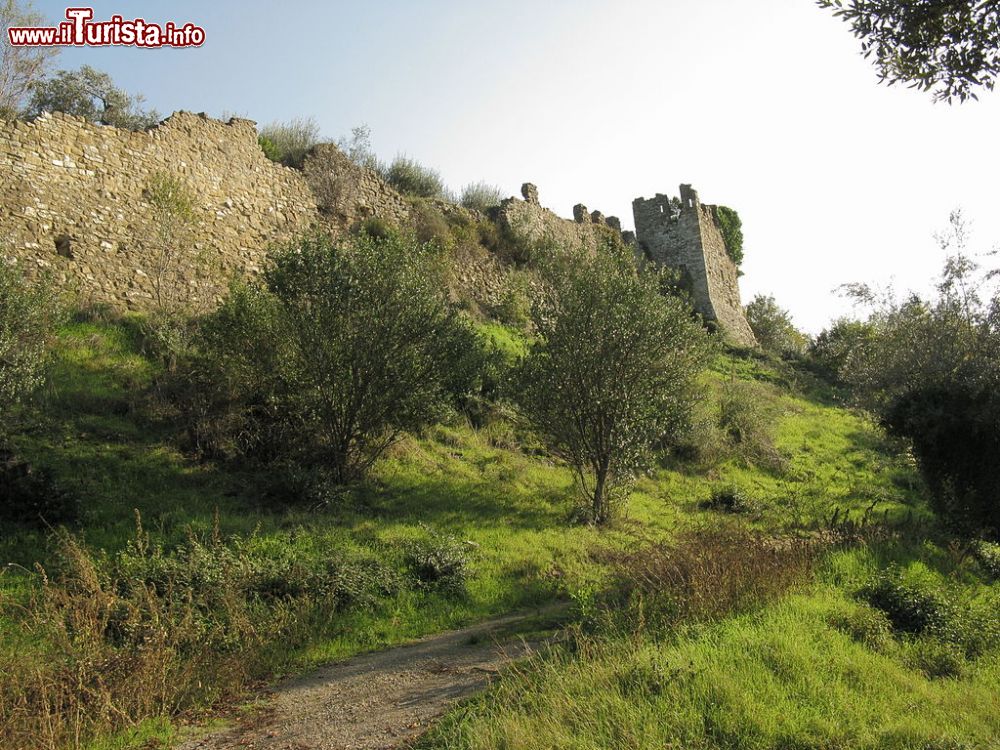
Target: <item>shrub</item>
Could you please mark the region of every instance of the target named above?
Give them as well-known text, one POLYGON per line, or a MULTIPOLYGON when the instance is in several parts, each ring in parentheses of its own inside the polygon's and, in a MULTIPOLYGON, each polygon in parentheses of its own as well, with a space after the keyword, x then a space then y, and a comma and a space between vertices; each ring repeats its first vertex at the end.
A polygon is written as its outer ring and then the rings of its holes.
POLYGON ((992 543, 983 540, 979 540, 973 546, 973 554, 977 562, 987 575, 995 579, 1000 579, 1000 544, 992 543))
POLYGON ((280 163, 282 159, 282 154, 277 144, 267 136, 262 134, 258 136, 258 144, 266 157, 271 161, 280 163))
POLYGON ((145 110, 140 107, 145 98, 141 95, 131 95, 117 86, 108 74, 84 64, 78 71, 59 70, 51 77, 33 83, 31 101, 26 114, 29 118, 38 116, 41 112, 63 112, 84 118, 91 122, 137 131, 149 128, 157 124, 160 115, 154 110, 145 110))
POLYGON ((443 249, 452 249, 456 243, 448 222, 441 210, 432 203, 422 200, 418 200, 413 202, 411 218, 416 236, 420 243, 432 243, 436 246, 443 249))
POLYGON ((920 671, 930 678, 954 678, 961 677, 968 664, 962 649, 956 644, 929 637, 914 638, 906 644, 904 660, 912 668, 920 671))
POLYGON ((808 351, 811 363, 823 376, 832 381, 842 381, 841 375, 853 352, 860 347, 870 342, 874 334, 873 325, 867 322, 842 318, 835 321, 831 326, 820 333, 810 345, 808 351))
POLYGON ((31 527, 42 528, 74 523, 79 518, 80 506, 78 498, 61 487, 49 473, 18 460, 10 453, 0 448, 0 496, 3 500, 0 504, 0 521, 5 525, 23 525, 31 527))
POLYGON ((268 157, 294 168, 301 168, 308 151, 320 141, 320 127, 314 118, 296 118, 285 122, 273 122, 261 128, 258 137, 269 143, 270 154, 265 147, 265 153, 268 157))
POLYGON ((460 202, 463 207, 484 213, 499 205, 505 197, 500 187, 483 182, 477 182, 465 186, 462 191, 460 202))
POLYGON ((843 370, 844 379, 853 387, 859 402, 875 413, 892 435, 910 440, 920 472, 931 491, 932 504, 943 521, 965 536, 976 537, 1000 534, 1000 473, 994 469, 1000 462, 1000 374, 1000 293, 990 286, 995 274, 980 273, 976 264, 964 253, 966 230, 959 214, 952 214, 952 232, 941 239, 942 248, 949 253, 935 298, 925 299, 913 294, 900 302, 891 292, 880 298, 864 285, 851 285, 849 294, 875 308, 869 320, 872 332, 852 352, 843 370))
POLYGON ((774 444, 773 433, 773 417, 767 412, 762 395, 757 387, 748 383, 734 381, 726 384, 722 392, 719 403, 718 427, 724 437, 730 451, 741 457, 747 462, 761 465, 774 469, 782 468, 783 461, 774 444))
POLYGON ((464 593, 468 572, 470 545, 450 535, 426 529, 427 536, 410 544, 406 554, 406 564, 420 587, 452 594, 464 593))
POLYGON ((925 582, 906 580, 898 569, 892 568, 877 574, 857 594, 872 606, 884 612, 896 631, 913 634, 933 633, 940 634, 948 632, 953 625, 956 614, 950 602, 935 587, 925 582))
POLYGON ((741 265, 744 257, 742 223, 738 213, 733 209, 723 206, 717 206, 715 210, 715 217, 723 237, 727 253, 737 267, 741 265))
POLYGON ((779 355, 801 354, 804 350, 808 339, 794 327, 789 312, 778 306, 773 296, 757 295, 745 308, 746 318, 758 342, 764 350, 779 355))
POLYGON ((744 490, 735 485, 726 485, 713 490, 712 496, 700 504, 702 508, 736 514, 754 514, 760 511, 759 503, 744 490))
POLYGON ((206 319, 199 344, 201 351, 180 376, 177 393, 196 444, 207 444, 208 452, 249 456, 266 461, 281 459, 324 468, 338 485, 360 479, 402 432, 429 424, 472 385, 477 351, 475 335, 448 307, 439 261, 430 249, 394 235, 381 240, 363 235, 338 245, 323 237, 308 238, 274 253, 264 284, 236 288, 218 312, 206 319))
POLYGON ((14 408, 39 387, 44 380, 45 368, 50 340, 53 335, 59 309, 53 294, 45 282, 31 283, 24 278, 18 269, 8 265, 0 258, 0 441, 10 427, 14 408))
POLYGON ((877 652, 885 652, 893 642, 892 624, 882 610, 865 605, 859 605, 844 613, 838 613, 831 618, 831 625, 849 636, 854 640, 877 652))
POLYGON ((440 175, 437 171, 422 165, 414 160, 404 156, 397 156, 385 171, 385 178, 392 186, 405 195, 422 198, 433 199, 445 199, 449 197, 443 181, 440 175))
POLYGON ((395 234, 397 230, 389 221, 381 217, 375 216, 371 216, 363 220, 358 227, 358 233, 363 234, 374 240, 386 240, 391 236, 395 234))
POLYGON ((622 498, 635 474, 649 465, 655 445, 671 438, 685 425, 696 397, 694 381, 709 351, 707 338, 684 304, 675 298, 661 296, 658 275, 637 270, 632 258, 603 249, 595 253, 555 256, 545 270, 546 287, 533 320, 538 333, 519 371, 517 399, 523 411, 552 450, 573 468, 581 492, 590 506, 594 523, 609 521, 615 500, 622 498))

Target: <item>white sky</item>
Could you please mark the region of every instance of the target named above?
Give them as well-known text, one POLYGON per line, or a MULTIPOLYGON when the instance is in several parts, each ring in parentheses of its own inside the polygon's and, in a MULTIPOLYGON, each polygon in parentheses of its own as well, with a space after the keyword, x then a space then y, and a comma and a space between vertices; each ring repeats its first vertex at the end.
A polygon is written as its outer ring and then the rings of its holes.
MULTIPOLYGON (((801 327, 814 333, 850 306, 831 292, 844 281, 895 281, 898 287, 924 287, 942 261, 931 233, 946 226, 950 210, 961 207, 974 226, 973 244, 986 250, 999 243, 1000 94, 983 93, 982 101, 948 107, 913 89, 880 86, 847 26, 806 0, 566 0, 493 2, 447 0, 343 2, 137 2, 95 2, 96 18, 141 16, 150 21, 192 21, 206 28, 207 42, 201 50, 68 50, 59 64, 66 68, 88 63, 107 70, 127 89, 142 91, 160 111, 241 112, 261 122, 311 114, 334 139, 361 122, 370 125, 376 150, 385 159, 403 152, 438 170, 453 187, 484 179, 516 195, 523 181, 538 183, 542 203, 567 217, 577 201, 632 225, 631 200, 659 192, 675 194, 680 182, 693 183, 705 202, 729 204, 742 214, 746 239, 744 303, 757 293, 773 293, 801 327)), ((36 4, 55 21, 65 5, 46 0, 36 4)))

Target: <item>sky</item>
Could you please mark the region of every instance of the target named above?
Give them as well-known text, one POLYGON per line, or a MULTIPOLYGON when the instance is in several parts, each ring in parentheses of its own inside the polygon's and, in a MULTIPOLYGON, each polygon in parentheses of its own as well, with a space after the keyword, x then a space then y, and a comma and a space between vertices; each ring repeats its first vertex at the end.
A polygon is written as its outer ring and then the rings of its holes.
MULTIPOLYGON (((744 304, 758 294, 772 294, 802 329, 814 333, 853 308, 835 289, 856 280, 922 291, 939 271, 944 257, 934 238, 959 208, 972 227, 971 250, 987 251, 1000 245, 1000 93, 982 92, 980 101, 948 106, 917 90, 881 85, 847 26, 808 0, 519 0, 323 1, 95 2, 95 21, 115 14, 155 22, 192 22, 206 29, 206 44, 196 49, 71 48, 60 54, 58 68, 98 67, 165 115, 176 110, 245 116, 262 123, 312 116, 331 140, 367 123, 376 153, 386 161, 402 153, 438 170, 452 188, 484 180, 515 196, 526 180, 538 185, 542 204, 569 218, 576 202, 632 225, 631 201, 658 193, 677 194, 680 182, 694 184, 704 202, 734 207, 742 216, 746 247, 741 288, 744 304)), ((36 0, 35 6, 53 22, 64 18, 64 3, 36 0)))

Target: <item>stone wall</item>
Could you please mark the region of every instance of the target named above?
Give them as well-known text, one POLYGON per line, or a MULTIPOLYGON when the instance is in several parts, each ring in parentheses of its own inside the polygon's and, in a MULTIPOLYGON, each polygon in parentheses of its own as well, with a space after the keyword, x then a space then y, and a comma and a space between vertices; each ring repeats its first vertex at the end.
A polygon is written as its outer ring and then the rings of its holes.
POLYGON ((714 206, 701 204, 697 192, 687 185, 681 185, 679 201, 659 193, 651 199, 637 198, 632 203, 638 243, 651 260, 661 265, 680 270, 690 287, 696 309, 707 320, 716 322, 728 338, 734 343, 745 346, 755 346, 756 341, 745 317, 740 299, 737 268, 726 252, 725 243, 717 223, 714 206))
POLYGON ((161 283, 177 284, 183 297, 193 303, 214 303, 233 274, 258 272, 268 245, 308 229, 318 218, 316 202, 302 174, 269 161, 259 148, 254 122, 237 119, 224 123, 181 111, 147 132, 132 132, 96 125, 62 114, 45 115, 30 123, 0 121, 0 255, 25 267, 29 274, 48 272, 62 287, 76 290, 82 300, 136 308, 149 307, 161 283), (189 224, 193 243, 171 250, 168 259, 156 237, 158 216, 147 198, 147 187, 160 175, 177 180, 193 199, 193 216, 189 224))
POLYGON ((559 216, 539 203, 537 186, 526 182, 522 187, 523 200, 512 197, 502 202, 497 213, 497 221, 500 229, 517 242, 533 246, 550 244, 566 248, 592 250, 602 241, 622 237, 620 222, 615 216, 605 218, 598 210, 590 214, 582 203, 574 207, 574 220, 569 220, 559 216))
POLYGON ((322 144, 315 147, 308 155, 303 166, 303 174, 316 199, 322 220, 325 226, 337 234, 349 231, 368 218, 377 216, 397 226, 403 227, 411 220, 411 211, 409 203, 375 171, 352 162, 349 157, 333 144, 322 144))

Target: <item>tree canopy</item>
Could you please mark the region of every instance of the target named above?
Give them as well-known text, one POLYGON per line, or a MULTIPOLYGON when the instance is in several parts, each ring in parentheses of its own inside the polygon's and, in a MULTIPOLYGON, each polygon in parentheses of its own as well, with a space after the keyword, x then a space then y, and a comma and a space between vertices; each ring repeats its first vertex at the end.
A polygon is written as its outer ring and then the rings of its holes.
POLYGON ((934 100, 950 102, 977 98, 976 89, 992 90, 1000 68, 1000 0, 846 0, 817 0, 819 6, 829 10, 850 25, 853 34, 861 40, 864 57, 874 60, 881 81, 890 84, 901 83, 933 92, 934 100))

